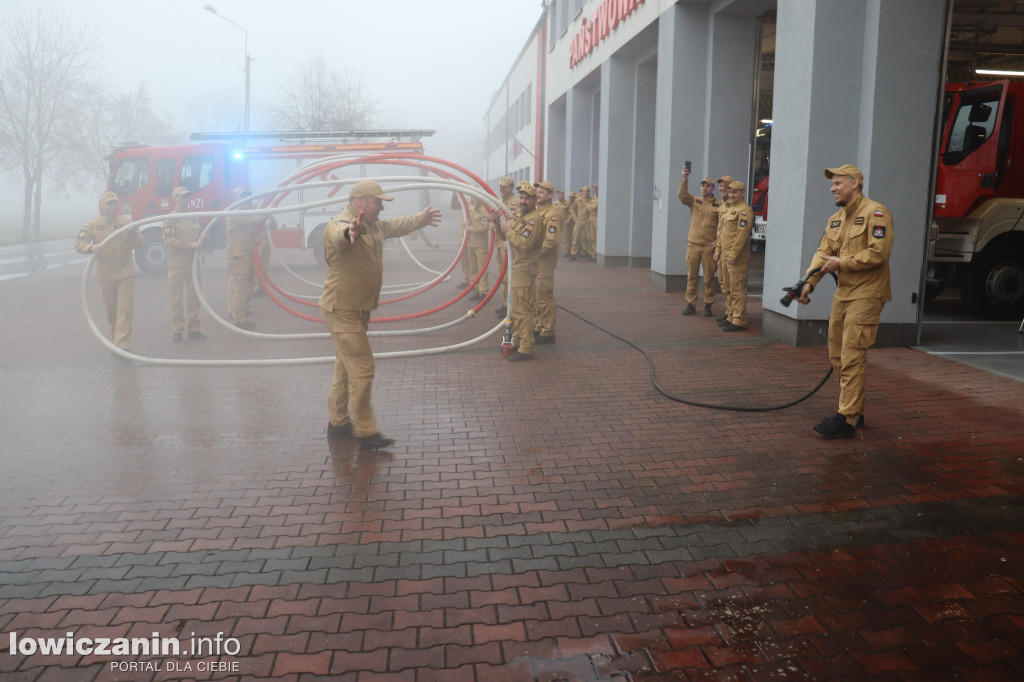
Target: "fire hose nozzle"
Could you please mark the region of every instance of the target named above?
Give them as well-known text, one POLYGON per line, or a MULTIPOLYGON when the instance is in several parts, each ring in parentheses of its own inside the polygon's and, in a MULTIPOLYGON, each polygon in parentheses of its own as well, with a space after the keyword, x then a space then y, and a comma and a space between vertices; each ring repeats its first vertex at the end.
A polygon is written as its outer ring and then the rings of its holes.
POLYGON ((508 357, 514 347, 513 340, 513 332, 511 322, 506 321, 501 344, 502 353, 503 357, 508 357))
POLYGON ((802 290, 806 283, 806 279, 802 279, 792 286, 782 288, 787 293, 780 299, 780 303, 785 307, 787 307, 795 300, 799 297, 802 290))

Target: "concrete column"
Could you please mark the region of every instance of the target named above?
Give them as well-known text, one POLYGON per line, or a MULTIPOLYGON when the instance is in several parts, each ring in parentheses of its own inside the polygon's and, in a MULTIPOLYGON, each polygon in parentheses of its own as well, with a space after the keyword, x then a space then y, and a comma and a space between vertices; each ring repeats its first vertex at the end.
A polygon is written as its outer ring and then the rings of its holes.
POLYGON ((569 188, 566 181, 566 156, 567 152, 566 123, 566 110, 564 98, 548 107, 546 151, 546 172, 545 179, 553 183, 557 189, 564 189, 568 195, 569 188))
POLYGON ((585 184, 590 184, 590 173, 592 138, 592 115, 593 91, 582 85, 578 85, 569 90, 567 96, 566 117, 568 129, 566 135, 568 190, 575 191, 585 184))
MULTIPOLYGON (((709 86, 706 100, 705 129, 707 172, 699 173, 695 167, 693 175, 698 178, 708 175, 716 178, 726 174, 746 183, 750 165, 753 106, 752 100, 756 51, 756 19, 751 16, 713 14, 711 18, 709 54, 709 86)), ((747 198, 751 195, 748 187, 747 198)))
POLYGON ((894 217, 895 245, 891 261, 893 301, 884 308, 877 345, 910 345, 915 341, 918 291, 927 233, 932 127, 939 96, 939 67, 942 50, 943 3, 932 0, 869 0, 863 3, 849 3, 832 0, 794 0, 779 5, 773 126, 771 184, 764 292, 764 335, 794 345, 823 344, 834 284, 824 279, 810 305, 780 305, 781 287, 790 285, 805 272, 818 245, 828 217, 836 210, 823 169, 853 162, 865 173, 865 194, 889 207, 894 217))
POLYGON ((658 19, 657 88, 654 121, 653 191, 651 196, 637 200, 652 202, 652 234, 651 253, 652 285, 656 290, 678 292, 685 288, 685 259, 686 239, 689 223, 689 212, 676 198, 684 161, 691 159, 696 177, 702 177, 707 171, 706 145, 701 132, 705 130, 706 109, 705 101, 708 79, 708 49, 709 11, 707 6, 673 3, 658 19))
POLYGON ((632 165, 634 151, 635 69, 632 59, 613 56, 601 66, 601 89, 598 157, 611 161, 601 165, 599 184, 597 250, 601 265, 620 266, 628 265, 630 252, 632 165))
POLYGON ((653 211, 655 135, 655 106, 657 87, 657 64, 656 57, 635 65, 634 128, 635 139, 632 168, 631 209, 632 223, 630 232, 629 267, 650 269, 651 261, 653 211))

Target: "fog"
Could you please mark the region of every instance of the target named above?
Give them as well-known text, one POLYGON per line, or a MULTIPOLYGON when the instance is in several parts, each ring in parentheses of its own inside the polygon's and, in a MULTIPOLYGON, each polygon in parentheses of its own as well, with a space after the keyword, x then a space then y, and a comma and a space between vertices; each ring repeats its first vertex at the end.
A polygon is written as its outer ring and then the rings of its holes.
MULTIPOLYGON (((305 0, 283 3, 276 0, 212 0, 218 14, 203 9, 206 0, 154 0, 142 3, 125 0, 41 0, 0 3, 0 29, 7 31, 11 19, 18 11, 56 12, 74 26, 95 34, 100 42, 94 69, 110 91, 127 93, 146 83, 156 112, 182 138, 193 132, 225 132, 221 130, 192 130, 203 101, 214 107, 236 107, 237 121, 243 118, 246 39, 251 57, 251 131, 268 130, 267 103, 273 102, 280 88, 302 61, 319 49, 330 67, 358 78, 377 107, 370 127, 435 129, 437 133, 424 141, 427 152, 480 171, 482 161, 483 117, 492 93, 497 90, 542 13, 541 0, 379 0, 375 2, 305 0)), ((52 183, 43 187, 42 238, 73 237, 84 222, 96 216, 97 187, 65 197, 52 197, 52 183)), ((20 239, 22 212, 22 179, 6 175, 0 208, 0 245, 20 239)))

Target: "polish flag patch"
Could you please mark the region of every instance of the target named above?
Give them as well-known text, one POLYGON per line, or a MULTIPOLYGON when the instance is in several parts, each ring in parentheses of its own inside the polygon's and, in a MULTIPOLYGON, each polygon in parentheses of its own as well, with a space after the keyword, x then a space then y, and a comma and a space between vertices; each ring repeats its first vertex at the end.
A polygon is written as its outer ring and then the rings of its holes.
POLYGON ((873 215, 876 217, 884 217, 884 212, 880 210, 876 210, 873 215))

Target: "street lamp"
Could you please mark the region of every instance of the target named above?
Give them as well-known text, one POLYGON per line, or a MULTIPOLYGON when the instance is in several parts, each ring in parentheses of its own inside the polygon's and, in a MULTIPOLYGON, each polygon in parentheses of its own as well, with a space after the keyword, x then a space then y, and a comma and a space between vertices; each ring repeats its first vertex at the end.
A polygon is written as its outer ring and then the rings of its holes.
POLYGON ((208 3, 204 5, 204 9, 242 30, 245 37, 245 98, 244 121, 244 132, 248 134, 250 127, 250 94, 251 72, 251 63, 252 59, 248 52, 248 43, 247 30, 242 26, 222 15, 218 11, 212 4, 208 3))

